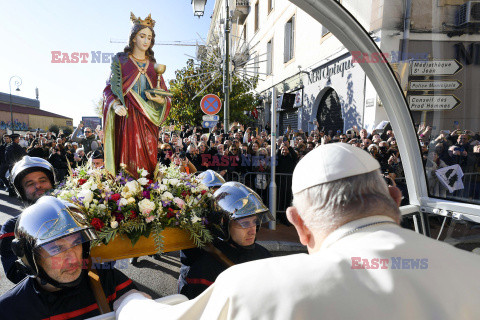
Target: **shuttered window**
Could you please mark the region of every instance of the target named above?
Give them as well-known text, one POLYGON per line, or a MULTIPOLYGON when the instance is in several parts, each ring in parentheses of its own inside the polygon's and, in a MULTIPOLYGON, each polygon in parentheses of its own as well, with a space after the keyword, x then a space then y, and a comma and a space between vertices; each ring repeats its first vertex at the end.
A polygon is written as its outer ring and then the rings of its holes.
POLYGON ((269 75, 271 75, 273 70, 273 51, 272 53, 273 47, 273 39, 267 43, 267 58, 266 73, 269 75))
POLYGON ((284 48, 284 62, 287 62, 291 60, 294 56, 294 33, 295 35, 294 28, 294 17, 295 19, 294 15, 285 25, 285 29, 284 48))

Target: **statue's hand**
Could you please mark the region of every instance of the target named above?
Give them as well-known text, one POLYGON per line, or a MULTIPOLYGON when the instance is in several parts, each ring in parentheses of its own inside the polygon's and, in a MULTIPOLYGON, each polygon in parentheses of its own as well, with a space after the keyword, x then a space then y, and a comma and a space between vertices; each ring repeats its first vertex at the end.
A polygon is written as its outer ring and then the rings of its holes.
POLYGON ((125 116, 127 115, 127 111, 125 107, 120 103, 116 101, 115 101, 112 107, 117 115, 121 116, 125 116))
POLYGON ((150 92, 146 91, 148 92, 145 92, 147 99, 153 101, 162 105, 166 103, 165 97, 161 96, 152 96, 150 92))

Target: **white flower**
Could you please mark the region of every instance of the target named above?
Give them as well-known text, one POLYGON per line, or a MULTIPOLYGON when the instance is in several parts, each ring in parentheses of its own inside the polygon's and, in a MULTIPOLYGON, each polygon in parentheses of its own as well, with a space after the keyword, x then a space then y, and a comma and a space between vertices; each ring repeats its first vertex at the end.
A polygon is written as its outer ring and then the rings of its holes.
POLYGON ((143 215, 147 215, 151 213, 155 208, 155 203, 151 201, 148 199, 144 199, 138 203, 139 209, 143 215))
POLYGON ((130 197, 126 199, 129 205, 130 204, 135 203, 135 199, 132 197, 130 197))
POLYGON ((176 206, 179 206, 180 209, 183 209, 185 205, 185 201, 177 197, 176 196, 173 200, 174 203, 178 205, 176 206))
POLYGON ((160 184, 158 187, 158 191, 163 192, 167 190, 167 186, 163 184, 160 184))
POLYGON ((127 182, 124 188, 124 192, 131 192, 129 193, 135 194, 139 192, 141 188, 138 182, 134 180, 127 182))
POLYGON ((149 174, 148 171, 142 168, 141 171, 141 176, 144 177, 145 177, 149 174))
POLYGON ((115 228, 114 229, 118 227, 118 222, 116 220, 112 220, 110 224, 111 228, 115 228))
POLYGON ((161 198, 164 202, 165 201, 173 200, 174 197, 173 196, 170 192, 166 191, 168 192, 164 192, 161 196, 161 198))
POLYGON ((172 186, 177 186, 180 182, 180 180, 175 178, 174 179, 170 179, 169 182, 172 186))
POLYGON ((119 206, 124 206, 128 205, 128 200, 124 198, 121 198, 119 201, 119 206))
POLYGON ((92 203, 93 197, 93 192, 89 190, 81 190, 78 194, 78 198, 83 198, 83 202, 87 208, 89 208, 88 207, 91 201, 92 203))
POLYGON ((145 220, 148 224, 149 223, 155 219, 155 216, 151 215, 153 216, 149 216, 145 218, 145 220))
POLYGON ((104 213, 106 210, 106 206, 103 204, 99 204, 97 208, 98 208, 98 212, 100 213, 104 213))
POLYGON ((64 190, 60 193, 59 197, 64 199, 72 197, 71 196, 71 195, 70 191, 66 190, 64 190))
POLYGON ((137 180, 139 184, 140 183, 142 185, 147 185, 148 183, 148 179, 143 177, 137 180))
POLYGON ((202 221, 202 219, 195 215, 192 215, 192 217, 191 222, 193 223, 197 223, 202 221))

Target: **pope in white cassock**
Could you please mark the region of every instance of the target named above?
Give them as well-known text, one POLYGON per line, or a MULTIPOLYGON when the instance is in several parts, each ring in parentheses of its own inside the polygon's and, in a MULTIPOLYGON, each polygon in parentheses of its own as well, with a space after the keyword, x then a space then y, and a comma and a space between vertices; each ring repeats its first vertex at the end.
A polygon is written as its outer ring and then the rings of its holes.
POLYGON ((288 218, 295 227, 302 243, 307 246, 309 254, 299 254, 267 259, 236 265, 223 272, 209 289, 195 299, 174 306, 164 305, 148 299, 138 293, 131 294, 116 305, 118 319, 296 319, 480 319, 480 257, 399 227, 399 189, 388 188, 379 170, 380 166, 367 152, 344 143, 321 145, 309 153, 298 163, 293 175, 292 190, 294 195, 293 206, 287 210, 288 218))

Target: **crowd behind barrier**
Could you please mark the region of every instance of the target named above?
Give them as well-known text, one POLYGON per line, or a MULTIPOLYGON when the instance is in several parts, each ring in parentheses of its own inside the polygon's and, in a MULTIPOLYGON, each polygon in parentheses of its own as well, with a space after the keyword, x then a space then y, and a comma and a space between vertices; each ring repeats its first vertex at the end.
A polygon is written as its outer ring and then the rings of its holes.
MULTIPOLYGON (((182 125, 176 127, 172 125, 161 127, 159 131, 158 148, 158 161, 165 165, 174 163, 187 173, 193 173, 210 169, 217 171, 228 181, 241 181, 256 190, 265 202, 268 203, 270 167, 276 165, 276 176, 278 204, 278 211, 283 213, 291 201, 291 175, 298 161, 310 151, 322 144, 340 142, 352 144, 369 152, 379 161, 388 181, 403 177, 403 170, 393 130, 368 133, 366 129, 360 129, 355 126, 344 133, 340 130, 325 130, 315 121, 315 129, 309 132, 294 130, 289 126, 277 138, 276 159, 274 165, 270 159, 271 149, 271 132, 268 125, 264 128, 247 127, 235 121, 226 132, 221 122, 209 132, 199 126, 182 125)), ((8 145, 18 144, 24 153, 18 156, 28 155, 47 159, 56 170, 58 181, 63 180, 68 173, 68 168, 84 165, 95 151, 103 149, 103 131, 99 128, 94 130, 80 124, 71 135, 61 133, 57 135, 52 132, 28 132, 22 135, 13 143, 8 136, 4 136, 0 147, 1 175, 4 184, 8 187, 8 181, 5 177, 13 165, 8 145)))
MULTIPOLYGON (((228 180, 244 180, 262 194, 266 193, 271 165, 270 153, 271 149, 271 134, 268 125, 264 128, 247 127, 235 121, 226 133, 220 123, 208 134, 199 126, 164 126, 159 129, 158 152, 158 160, 168 166, 172 161, 190 173, 211 169, 220 173, 228 180)), ((419 142, 426 171, 428 186, 431 195, 444 198, 480 200, 480 135, 470 130, 442 130, 435 133, 431 126, 421 125, 418 129, 419 142), (451 192, 439 179, 435 171, 456 164, 460 165, 463 188, 451 192)), ((366 150, 380 162, 381 168, 388 180, 393 180, 404 177, 401 159, 398 150, 394 133, 387 128, 369 133, 364 129, 354 127, 343 132, 339 130, 324 130, 315 122, 316 128, 310 132, 288 128, 277 138, 276 170, 277 174, 291 174, 297 162, 307 153, 322 144, 337 142, 349 143, 366 150)), ((9 136, 4 135, 0 147, 0 177, 4 185, 8 186, 8 172, 16 161, 25 155, 43 158, 49 161, 55 168, 59 182, 67 175, 69 165, 73 168, 87 163, 90 156, 94 151, 103 149, 103 132, 98 128, 94 130, 80 124, 71 135, 61 133, 57 135, 52 132, 28 132, 19 136, 14 143, 9 136)), ((280 183, 289 185, 288 179, 280 183)), ((404 185, 401 178, 399 184, 404 185)))

